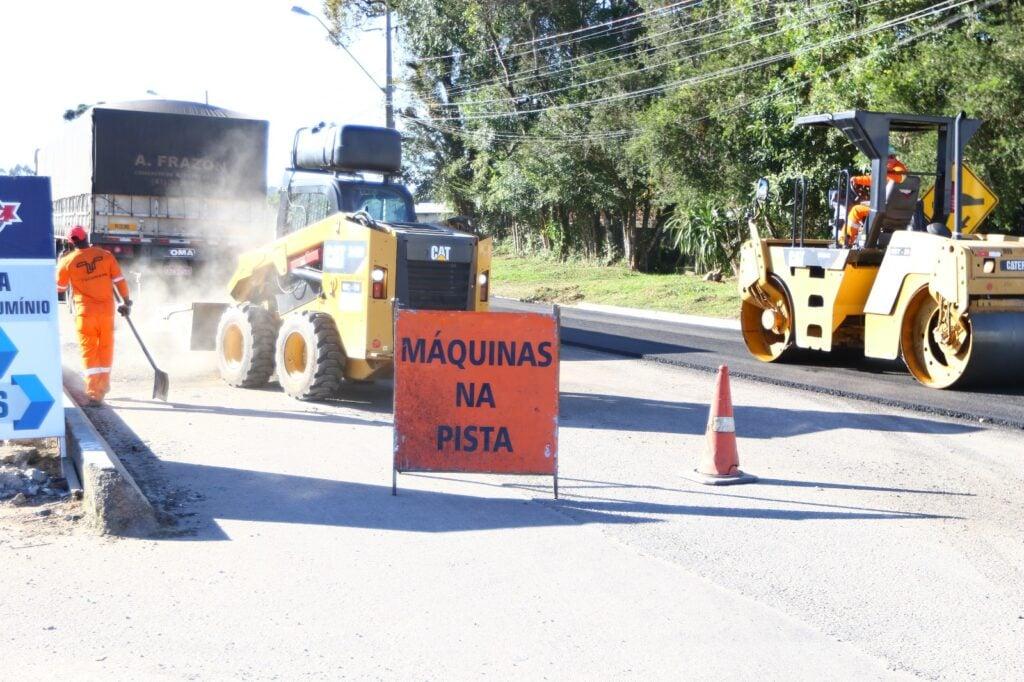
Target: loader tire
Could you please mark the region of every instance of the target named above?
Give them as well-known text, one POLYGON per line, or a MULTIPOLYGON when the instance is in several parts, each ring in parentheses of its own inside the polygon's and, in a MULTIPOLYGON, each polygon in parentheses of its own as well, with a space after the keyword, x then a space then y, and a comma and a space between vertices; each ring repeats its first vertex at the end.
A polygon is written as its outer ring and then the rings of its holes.
POLYGON ((340 388, 347 359, 334 320, 327 314, 308 311, 286 317, 277 335, 275 358, 279 383, 288 395, 301 400, 322 400, 334 396, 340 388))
POLYGON ((249 303, 226 308, 217 327, 215 348, 219 373, 226 383, 235 387, 256 388, 266 385, 274 370, 274 344, 278 324, 274 315, 262 307, 249 303))

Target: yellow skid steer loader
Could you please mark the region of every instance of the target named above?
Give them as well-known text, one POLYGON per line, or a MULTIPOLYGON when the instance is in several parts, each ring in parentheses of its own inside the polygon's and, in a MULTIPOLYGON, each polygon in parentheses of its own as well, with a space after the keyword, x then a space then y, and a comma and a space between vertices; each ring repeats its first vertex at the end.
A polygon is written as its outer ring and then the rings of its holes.
POLYGON ((443 225, 418 222, 409 190, 389 179, 401 166, 400 136, 395 130, 358 126, 320 126, 296 133, 292 166, 283 179, 276 240, 241 255, 228 289, 235 304, 193 303, 192 350, 215 349, 220 375, 231 385, 250 388, 265 385, 274 374, 285 392, 299 399, 322 399, 337 394, 344 381, 368 381, 391 376, 395 349, 393 323, 396 305, 415 309, 487 311, 492 240, 455 227, 455 220, 443 225), (366 181, 360 171, 384 173, 384 182, 366 181))

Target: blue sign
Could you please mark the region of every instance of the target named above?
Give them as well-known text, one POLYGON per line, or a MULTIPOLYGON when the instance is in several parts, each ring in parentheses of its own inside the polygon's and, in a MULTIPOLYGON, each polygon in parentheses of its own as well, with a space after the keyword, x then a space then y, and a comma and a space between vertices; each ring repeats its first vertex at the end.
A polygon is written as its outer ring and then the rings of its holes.
POLYGON ((55 246, 53 232, 51 195, 49 178, 30 176, 18 177, 0 176, 0 259, 55 259, 55 246))
POLYGON ((40 438, 64 435, 63 411, 60 407, 62 384, 55 278, 55 257, 50 184, 48 177, 0 177, 0 439, 40 438))
MULTIPOLYGON (((13 437, 19 436, 18 431, 39 430, 55 402, 54 398, 38 377, 32 374, 11 375, 9 383, 0 382, 0 423, 11 423, 13 437)), ((4 331, 0 327, 0 377, 4 374, 11 365, 18 353, 17 349, 4 331)))

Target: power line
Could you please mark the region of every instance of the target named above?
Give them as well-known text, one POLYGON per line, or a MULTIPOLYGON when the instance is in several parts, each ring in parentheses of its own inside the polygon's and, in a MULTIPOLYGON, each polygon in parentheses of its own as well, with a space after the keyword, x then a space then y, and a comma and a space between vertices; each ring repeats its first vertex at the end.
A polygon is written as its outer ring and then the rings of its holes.
POLYGON ((663 92, 668 90, 702 83, 719 78, 744 72, 796 57, 810 51, 830 47, 834 45, 859 39, 944 10, 956 8, 974 1, 968 0, 943 0, 934 5, 838 38, 834 38, 746 63, 725 68, 705 74, 701 74, 659 85, 615 94, 593 99, 552 105, 508 112, 489 112, 441 117, 433 117, 434 121, 479 120, 512 118, 556 110, 568 110, 633 99, 663 92))
MULTIPOLYGON (((676 59, 672 58, 655 64, 651 64, 635 69, 605 76, 580 83, 568 85, 539 92, 531 93, 525 93, 516 97, 506 97, 483 100, 474 100, 466 103, 474 106, 478 105, 500 103, 514 103, 520 99, 534 99, 571 90, 582 88, 607 81, 643 73, 666 66, 676 59)), ((834 14, 817 17, 796 25, 788 25, 767 33, 762 33, 740 41, 695 53, 684 55, 685 59, 703 57, 771 37, 797 29, 807 27, 850 12, 853 8, 834 14)), ((866 8, 889 0, 872 0, 859 7, 866 8)), ((459 106, 454 103, 441 106, 459 106)))
MULTIPOLYGON (((550 41, 567 36, 577 35, 584 32, 601 30, 605 30, 610 27, 625 22, 637 22, 643 18, 663 14, 681 7, 702 4, 705 0, 680 0, 675 3, 611 20, 559 33, 510 44, 508 49, 550 41)), ((443 55, 416 58, 408 61, 412 63, 418 63, 451 59, 461 56, 463 53, 454 51, 443 55)), ((484 53, 493 52, 497 48, 487 48, 484 53)), ((590 37, 573 39, 575 40, 586 40, 590 37)), ((550 49, 549 45, 538 49, 550 49)))
MULTIPOLYGON (((559 68, 530 73, 521 74, 507 80, 499 76, 470 83, 466 85, 453 88, 447 92, 450 97, 477 91, 493 85, 509 85, 552 77, 559 74, 597 66, 633 57, 641 56, 672 47, 759 25, 773 21, 775 17, 768 17, 736 26, 732 26, 710 33, 698 34, 682 40, 661 45, 652 45, 634 53, 619 55, 595 60, 593 57, 611 52, 627 50, 641 42, 648 42, 655 38, 687 31, 703 24, 707 24, 742 13, 744 10, 736 8, 680 26, 642 36, 623 44, 613 46, 568 59, 559 68)), ((845 0, 828 0, 815 8, 835 4, 845 0)), ((776 8, 788 0, 776 0, 775 4, 776 8)), ((806 0, 791 0, 796 4, 801 4, 806 0)))
MULTIPOLYGON (((637 128, 556 136, 534 135, 478 130, 465 130, 422 119, 402 115, 406 120, 445 133, 467 138, 482 138, 509 141, 566 142, 598 142, 627 137, 642 130, 637 128)), ((903 47, 922 38, 939 32, 965 19, 972 13, 979 12, 1005 0, 988 0, 980 6, 969 8, 956 15, 911 35, 904 37, 890 45, 878 47, 873 51, 855 58, 818 76, 818 78, 827 78, 848 69, 851 65, 903 47)), ((728 114, 741 109, 745 109, 759 102, 773 99, 806 84, 810 79, 805 77, 798 82, 725 109, 687 120, 682 125, 689 125, 728 114)), ((960 7, 973 0, 966 0, 955 6, 960 7)))

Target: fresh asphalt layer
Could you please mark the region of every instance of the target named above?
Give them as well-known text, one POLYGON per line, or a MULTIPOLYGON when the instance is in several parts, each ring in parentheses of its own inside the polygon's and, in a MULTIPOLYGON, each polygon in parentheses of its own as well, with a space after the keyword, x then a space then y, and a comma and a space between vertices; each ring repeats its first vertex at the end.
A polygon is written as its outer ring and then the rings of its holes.
MULTIPOLYGON (((853 353, 829 354, 807 351, 785 363, 762 363, 749 354, 738 331, 658 319, 647 319, 564 306, 561 310, 562 342, 571 345, 712 372, 725 363, 733 376, 837 396, 866 400, 874 403, 975 421, 982 421, 1017 428, 1024 428, 1024 386, 1005 386, 963 390, 936 390, 921 386, 907 372, 901 361, 888 362, 868 359, 853 353)), ((496 310, 545 311, 551 306, 499 299, 491 306, 496 310)))

